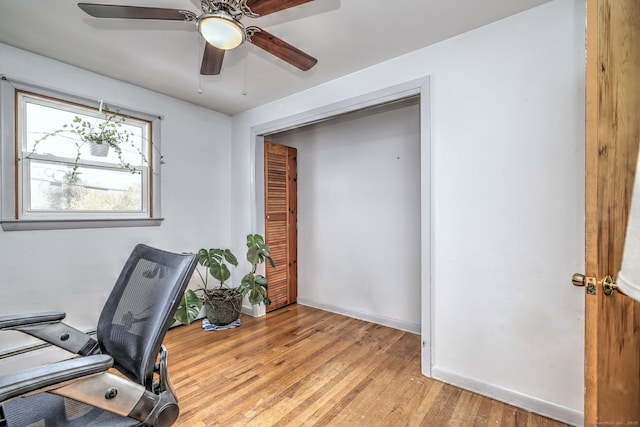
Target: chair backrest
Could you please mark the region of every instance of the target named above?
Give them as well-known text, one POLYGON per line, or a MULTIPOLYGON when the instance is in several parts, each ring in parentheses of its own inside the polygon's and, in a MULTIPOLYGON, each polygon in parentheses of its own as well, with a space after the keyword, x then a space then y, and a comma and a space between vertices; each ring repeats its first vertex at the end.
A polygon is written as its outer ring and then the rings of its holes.
POLYGON ((97 338, 102 352, 111 355, 114 360, 114 367, 131 379, 151 390, 156 359, 166 333, 173 321, 173 317, 197 263, 197 254, 175 254, 140 244, 135 247, 127 261, 101 313, 97 328, 97 338))

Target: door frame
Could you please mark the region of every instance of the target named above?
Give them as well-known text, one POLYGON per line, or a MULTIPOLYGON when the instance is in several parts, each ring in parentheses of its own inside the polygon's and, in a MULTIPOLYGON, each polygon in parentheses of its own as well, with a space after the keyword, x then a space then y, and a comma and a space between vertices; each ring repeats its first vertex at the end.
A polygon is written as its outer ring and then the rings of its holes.
MULTIPOLYGON (((250 163, 251 225, 254 232, 264 233, 264 138, 268 135, 327 120, 343 114, 419 95, 420 111, 421 193, 421 338, 422 345, 421 356, 422 374, 431 378, 433 346, 431 337, 433 325, 432 272, 433 249, 432 218, 432 183, 430 104, 430 82, 429 75, 421 78, 384 88, 338 102, 323 105, 295 114, 282 117, 263 123, 250 126, 250 163)), ((260 316, 265 314, 265 306, 253 306, 252 316, 260 316)))

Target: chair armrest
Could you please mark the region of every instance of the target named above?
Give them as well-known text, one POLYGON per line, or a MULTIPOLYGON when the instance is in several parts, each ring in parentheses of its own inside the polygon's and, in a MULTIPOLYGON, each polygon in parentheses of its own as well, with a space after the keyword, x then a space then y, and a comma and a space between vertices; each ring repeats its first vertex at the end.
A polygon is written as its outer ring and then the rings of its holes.
POLYGON ((111 356, 105 355, 95 355, 72 359, 40 367, 33 368, 0 377, 0 402, 2 402, 32 392, 40 390, 45 391, 49 388, 60 385, 61 383, 99 373, 104 372, 111 368, 113 364, 113 360, 111 356))
POLYGON ((13 329, 17 327, 38 324, 58 322, 65 318, 66 314, 63 312, 43 312, 41 313, 35 313, 12 315, 0 316, 0 330, 13 329))
POLYGON ((32 393, 49 392, 75 400, 125 417, 129 417, 142 422, 166 419, 167 414, 171 420, 170 424, 158 422, 143 425, 170 426, 178 415, 176 400, 167 400, 146 390, 145 387, 119 375, 108 372, 113 365, 112 356, 100 354, 72 359, 7 375, 0 377, 0 407, 4 402, 32 393), (177 408, 165 415, 166 407, 173 405, 177 408))
POLYGON ((98 353, 98 346, 96 341, 86 334, 60 321, 65 318, 65 313, 61 312, 45 312, 43 313, 35 313, 4 316, 0 316, 0 330, 13 330, 22 332, 30 335, 73 353, 81 355, 88 355, 98 353))

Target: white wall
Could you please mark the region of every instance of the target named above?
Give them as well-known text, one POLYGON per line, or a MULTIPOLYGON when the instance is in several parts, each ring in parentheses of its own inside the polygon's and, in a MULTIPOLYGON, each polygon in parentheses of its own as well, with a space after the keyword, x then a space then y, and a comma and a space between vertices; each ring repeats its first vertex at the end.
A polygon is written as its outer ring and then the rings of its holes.
POLYGON ((298 180, 298 302, 419 333, 421 313, 420 306, 420 139, 419 100, 414 98, 408 101, 348 114, 328 121, 269 136, 268 140, 297 148, 298 180))
POLYGON ((423 252, 422 266, 431 265, 431 282, 423 279, 422 290, 431 294, 433 376, 575 424, 582 423, 583 393, 583 293, 573 289, 568 280, 573 272, 583 270, 584 240, 584 2, 580 0, 556 0, 526 12, 233 117, 232 161, 233 239, 237 241, 250 229, 260 229, 256 214, 255 177, 252 168, 254 129, 389 87, 430 75, 431 107, 431 165, 431 184, 421 193, 431 201, 432 257, 423 252))
MULTIPOLYGON (((0 314, 53 310, 67 311, 68 322, 84 330, 95 329, 98 314, 126 259, 135 244, 144 243, 174 251, 197 251, 201 246, 227 245, 230 239, 228 227, 230 220, 230 117, 33 54, 0 44, 0 74, 62 91, 66 91, 98 100, 102 98, 108 103, 165 116, 161 122, 162 150, 166 164, 162 168, 162 215, 165 219, 160 227, 0 232, 0 314)), ((3 332, 0 336, 0 352, 25 345, 25 341, 20 334, 3 332)), ((8 361, 0 360, 0 366, 8 361)))

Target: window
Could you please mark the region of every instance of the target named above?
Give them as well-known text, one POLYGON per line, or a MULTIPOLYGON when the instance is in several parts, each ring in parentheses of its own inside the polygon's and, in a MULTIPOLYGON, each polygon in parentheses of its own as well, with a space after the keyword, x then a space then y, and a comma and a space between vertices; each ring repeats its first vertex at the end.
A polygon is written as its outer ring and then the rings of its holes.
POLYGON ((23 88, 18 84, 3 81, 0 87, 2 131, 2 225, 5 230, 44 228, 75 228, 117 226, 159 225, 159 168, 161 161, 157 117, 123 111, 116 107, 100 104, 93 107, 81 102, 23 88), (6 92, 13 92, 13 108, 9 108, 6 92), (5 127, 12 127, 14 132, 6 132, 5 127))

